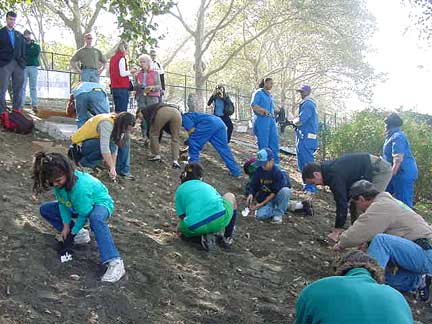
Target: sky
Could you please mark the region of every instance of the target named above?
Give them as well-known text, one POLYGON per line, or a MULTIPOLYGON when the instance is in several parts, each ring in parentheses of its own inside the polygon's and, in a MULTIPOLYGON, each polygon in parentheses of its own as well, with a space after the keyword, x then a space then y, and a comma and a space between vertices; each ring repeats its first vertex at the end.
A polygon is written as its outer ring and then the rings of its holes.
MULTIPOLYGON (((432 44, 427 45, 418 39, 418 32, 413 28, 406 31, 407 27, 413 25, 408 16, 408 8, 403 7, 400 0, 368 0, 367 4, 370 11, 376 18, 378 30, 370 41, 370 46, 375 50, 365 56, 377 73, 386 73, 385 81, 377 84, 372 102, 375 107, 387 109, 397 109, 402 106, 406 109, 410 109, 423 113, 432 113, 428 89, 432 79, 432 44)), ((159 23, 158 32, 165 35, 165 39, 159 42, 158 46, 161 56, 175 46, 185 33, 178 21, 171 16, 166 15, 156 19, 159 23)), ((192 20, 199 1, 195 0, 177 0, 186 21, 192 20)), ((347 107, 356 110, 365 108, 364 104, 360 103, 356 98, 347 98, 347 107)), ((114 34, 118 32, 115 25, 111 23, 99 26, 105 33, 114 34)), ((179 53, 179 55, 193 57, 193 44, 190 44, 179 53)), ((58 38, 57 32, 52 37, 58 38)), ((104 22, 112 19, 103 19, 104 22)))
POLYGON ((402 7, 399 0, 368 0, 368 7, 371 13, 376 17, 378 29, 370 44, 377 50, 366 57, 377 72, 387 73, 387 80, 375 87, 373 102, 375 106, 390 109, 395 109, 402 106, 406 109, 412 109, 421 113, 432 113, 429 91, 432 78, 432 45, 428 46, 419 40, 417 31, 413 28, 404 33, 406 27, 410 25, 407 8, 402 7))

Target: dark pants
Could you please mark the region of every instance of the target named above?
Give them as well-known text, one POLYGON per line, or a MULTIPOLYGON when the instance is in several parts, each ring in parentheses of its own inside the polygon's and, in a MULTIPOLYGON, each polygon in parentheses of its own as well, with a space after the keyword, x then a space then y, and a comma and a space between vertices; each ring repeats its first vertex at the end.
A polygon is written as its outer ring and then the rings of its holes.
POLYGON ((128 88, 113 88, 112 91, 113 100, 114 102, 115 112, 119 113, 122 112, 127 112, 129 100, 129 92, 128 88))
POLYGON ((4 66, 0 67, 0 113, 4 112, 7 108, 5 96, 7 91, 10 77, 12 80, 13 98, 11 98, 13 103, 12 108, 18 110, 22 109, 23 100, 22 100, 24 80, 24 68, 23 68, 17 64, 16 60, 13 60, 4 66))
POLYGON ((233 125, 230 117, 228 116, 217 116, 222 119, 227 128, 227 133, 228 143, 230 143, 231 138, 233 130, 233 125))

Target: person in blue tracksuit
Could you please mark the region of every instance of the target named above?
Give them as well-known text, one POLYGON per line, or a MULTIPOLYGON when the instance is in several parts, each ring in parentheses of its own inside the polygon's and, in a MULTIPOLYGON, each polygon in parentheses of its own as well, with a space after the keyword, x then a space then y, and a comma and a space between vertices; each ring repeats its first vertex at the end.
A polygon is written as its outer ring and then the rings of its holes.
POLYGON ((383 158, 392 164, 392 178, 386 190, 390 193, 397 199, 403 202, 410 207, 413 207, 414 191, 415 182, 418 176, 418 171, 416 161, 411 151, 409 140, 405 134, 400 128, 402 126, 403 122, 397 113, 392 113, 385 118, 386 132, 386 137, 383 148, 383 158))
POLYGON ((259 150, 270 148, 274 155, 274 160, 276 164, 279 164, 279 140, 275 118, 274 105, 273 97, 270 92, 273 85, 273 80, 268 77, 261 81, 259 87, 252 96, 251 107, 254 113, 254 117, 253 130, 257 140, 259 150))
POLYGON ((189 162, 199 162, 200 151, 207 142, 210 142, 215 149, 219 154, 232 175, 237 177, 241 175, 241 169, 234 159, 233 155, 228 144, 227 135, 227 129, 223 121, 219 117, 205 113, 193 112, 182 114, 182 125, 189 134, 188 142, 189 148, 189 162))
MULTIPOLYGON (((319 124, 318 119, 317 106, 314 100, 310 97, 311 91, 311 87, 308 85, 303 85, 300 89, 296 90, 300 93, 302 100, 299 106, 299 115, 291 122, 296 128, 296 149, 298 168, 300 173, 308 163, 314 162, 314 154, 318 147, 318 141, 317 137, 319 124)), ((305 184, 303 189, 307 192, 316 192, 317 188, 314 184, 305 184)))

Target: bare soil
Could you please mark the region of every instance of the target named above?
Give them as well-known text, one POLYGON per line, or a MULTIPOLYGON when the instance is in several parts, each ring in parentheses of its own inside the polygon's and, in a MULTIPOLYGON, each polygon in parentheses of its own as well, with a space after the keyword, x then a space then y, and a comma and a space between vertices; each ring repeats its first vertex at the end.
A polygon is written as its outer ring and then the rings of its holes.
MULTIPOLYGON (((55 232, 39 217, 38 208, 41 201, 53 199, 52 193, 44 195, 38 203, 31 200, 31 142, 44 136, 38 133, 26 136, 0 132, 0 323, 186 323, 248 323, 289 323, 293 321, 294 306, 297 295, 307 283, 331 274, 331 264, 335 255, 324 239, 334 220, 334 205, 330 194, 322 191, 316 199, 316 215, 311 219, 288 213, 282 225, 274 225, 239 216, 235 244, 232 250, 208 254, 195 245, 181 241, 175 235, 176 218, 173 207, 173 194, 179 183, 179 171, 170 169, 167 141, 163 145, 163 152, 166 162, 158 163, 146 161, 150 153, 139 138, 134 139, 132 145, 132 173, 138 177, 134 182, 111 183, 106 176, 102 176, 116 202, 116 211, 109 223, 117 246, 125 262, 127 275, 117 284, 104 284, 99 280, 104 271, 99 262, 98 251, 92 236, 92 243, 77 249, 73 261, 62 265, 58 259, 55 232)), ((223 193, 230 191, 239 196, 240 210, 244 207, 243 189, 246 178, 236 179, 231 177, 212 148, 207 147, 201 157, 205 168, 205 180, 223 193)), ((293 198, 301 201, 299 175, 295 170, 295 158, 284 156, 281 165, 290 172, 294 186, 293 198)), ((423 323, 432 323, 431 305, 414 303, 411 296, 407 296, 413 308, 414 317, 423 323)), ((232 144, 237 160, 244 161, 252 154, 253 148, 243 142, 232 144)), ((242 135, 241 140, 253 144, 251 137, 242 135)))

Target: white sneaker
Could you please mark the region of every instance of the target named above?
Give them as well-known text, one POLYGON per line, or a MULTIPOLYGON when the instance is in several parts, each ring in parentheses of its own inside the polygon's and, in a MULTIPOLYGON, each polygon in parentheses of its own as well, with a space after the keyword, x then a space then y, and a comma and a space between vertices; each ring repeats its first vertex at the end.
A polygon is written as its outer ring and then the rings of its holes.
POLYGON ((282 224, 282 216, 274 216, 272 220, 272 223, 275 224, 282 224))
POLYGON ((76 235, 74 239, 74 243, 77 244, 85 244, 89 243, 91 239, 90 236, 89 231, 86 229, 82 228, 76 235))
POLYGON ((119 258, 113 260, 109 262, 108 267, 108 268, 105 273, 101 279, 101 281, 108 282, 116 282, 122 278, 125 274, 125 270, 123 260, 119 258))

